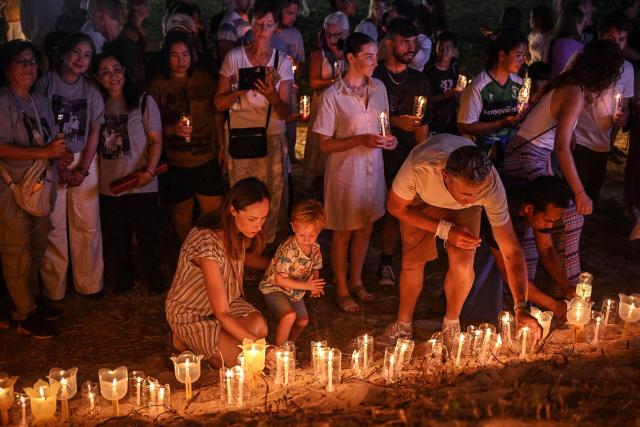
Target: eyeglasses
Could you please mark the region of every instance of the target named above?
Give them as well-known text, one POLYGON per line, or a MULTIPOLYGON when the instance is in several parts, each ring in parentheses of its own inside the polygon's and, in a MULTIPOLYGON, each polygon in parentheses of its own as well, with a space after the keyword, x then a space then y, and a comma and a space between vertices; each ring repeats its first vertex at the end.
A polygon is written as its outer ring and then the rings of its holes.
POLYGON ((15 59, 12 61, 18 65, 18 66, 22 67, 37 66, 38 64, 38 60, 34 58, 29 59, 25 58, 21 58, 23 59, 15 59))
POLYGON ((331 39, 335 39, 340 38, 343 34, 343 32, 335 33, 328 33, 327 31, 326 36, 327 38, 331 39))

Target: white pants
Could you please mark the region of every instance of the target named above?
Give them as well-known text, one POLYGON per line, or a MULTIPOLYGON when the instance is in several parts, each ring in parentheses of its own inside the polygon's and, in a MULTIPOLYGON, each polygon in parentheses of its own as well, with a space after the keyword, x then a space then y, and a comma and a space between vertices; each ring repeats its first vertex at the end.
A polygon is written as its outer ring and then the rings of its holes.
POLYGON ((80 186, 66 188, 65 184, 58 186, 55 207, 50 216, 52 228, 48 237, 48 245, 42 262, 41 271, 44 295, 49 299, 58 300, 64 298, 66 292, 67 272, 70 253, 73 272, 73 279, 75 290, 81 294, 91 294, 101 291, 103 287, 103 272, 104 268, 102 252, 102 240, 99 213, 99 199, 97 155, 89 169, 89 175, 85 178, 80 186))

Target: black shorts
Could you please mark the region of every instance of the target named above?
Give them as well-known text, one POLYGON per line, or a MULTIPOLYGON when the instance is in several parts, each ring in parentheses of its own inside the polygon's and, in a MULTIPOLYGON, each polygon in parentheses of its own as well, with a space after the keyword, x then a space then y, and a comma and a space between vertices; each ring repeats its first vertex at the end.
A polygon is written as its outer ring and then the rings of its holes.
POLYGON ((211 196, 222 196, 227 189, 227 185, 222 176, 221 169, 217 157, 202 165, 194 167, 182 167, 170 165, 168 171, 164 174, 160 175, 160 193, 163 202, 167 204, 177 204, 188 200, 196 195, 211 196))

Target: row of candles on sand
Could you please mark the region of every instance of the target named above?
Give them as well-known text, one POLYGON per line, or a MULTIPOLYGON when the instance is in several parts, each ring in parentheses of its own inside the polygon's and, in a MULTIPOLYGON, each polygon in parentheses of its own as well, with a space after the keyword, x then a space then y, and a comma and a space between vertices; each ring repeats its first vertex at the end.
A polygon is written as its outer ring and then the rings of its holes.
MULTIPOLYGON (((540 344, 534 342, 532 331, 525 327, 516 332, 515 317, 511 312, 504 311, 499 314, 497 327, 488 323, 472 326, 452 337, 452 342, 445 343, 442 332, 435 333, 425 344, 424 359, 427 370, 442 369, 445 365, 455 368, 490 365, 498 356, 516 357, 525 360, 533 357, 540 344)), ((20 414, 18 425, 28 426, 27 404, 36 425, 55 421, 58 400, 60 403, 60 420, 69 421, 69 402, 77 393, 77 368, 65 369, 54 368, 49 372, 48 381, 38 380, 33 387, 24 388, 25 395, 14 393, 16 378, 0 373, 0 413, 3 426, 9 424, 9 410, 15 406, 20 414)), ((111 402, 113 416, 121 416, 119 402, 130 391, 136 409, 148 408, 150 415, 159 415, 171 407, 171 390, 168 384, 162 385, 154 378, 146 376, 141 370, 129 372, 125 366, 114 369, 99 369, 99 384, 87 380, 81 387, 85 417, 95 416, 99 397, 111 402)), ((620 294, 618 301, 608 297, 602 301, 599 311, 591 311, 594 304, 590 299, 593 277, 584 272, 576 289, 577 296, 567 303, 567 323, 575 329, 574 344, 580 329, 585 328, 585 340, 593 345, 599 345, 613 325, 624 322, 623 340, 627 340, 628 324, 640 321, 640 294, 620 294)), ((244 407, 249 403, 257 381, 265 368, 266 341, 262 339, 257 341, 244 340, 237 366, 220 369, 220 399, 222 404, 229 407, 244 407)), ((314 375, 327 392, 333 392, 342 380, 342 353, 340 349, 328 347, 327 341, 311 342, 312 367, 314 375)), ((416 344, 413 340, 399 339, 394 347, 385 348, 381 377, 389 384, 398 381, 411 360, 416 344)), ((366 334, 355 338, 350 361, 351 376, 357 378, 370 377, 376 364, 374 336, 366 334)), ((175 378, 185 386, 185 402, 193 398, 192 384, 200 378, 202 356, 187 351, 173 358, 175 378)), ((296 360, 295 345, 289 342, 276 349, 275 366, 270 370, 274 384, 286 387, 296 380, 296 360)), ((543 329, 543 340, 549 335, 553 313, 532 308, 531 312, 543 329)))

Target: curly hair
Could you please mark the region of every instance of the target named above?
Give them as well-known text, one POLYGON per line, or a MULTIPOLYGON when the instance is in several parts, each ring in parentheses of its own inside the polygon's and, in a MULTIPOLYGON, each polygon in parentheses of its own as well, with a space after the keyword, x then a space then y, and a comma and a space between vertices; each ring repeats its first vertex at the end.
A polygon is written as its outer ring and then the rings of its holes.
POLYGON ((577 55, 570 67, 561 74, 552 80, 550 84, 546 87, 545 93, 558 88, 571 85, 583 87, 585 92, 596 97, 600 95, 603 91, 612 86, 620 77, 624 59, 622 52, 618 45, 611 41, 602 39, 592 41, 585 46, 582 52, 577 55))
POLYGON ((448 175, 452 177, 457 177, 462 179, 466 182, 473 185, 479 185, 483 183, 492 170, 492 164, 489 158, 483 149, 474 145, 470 145, 457 148, 451 152, 445 166, 445 170, 448 175))

